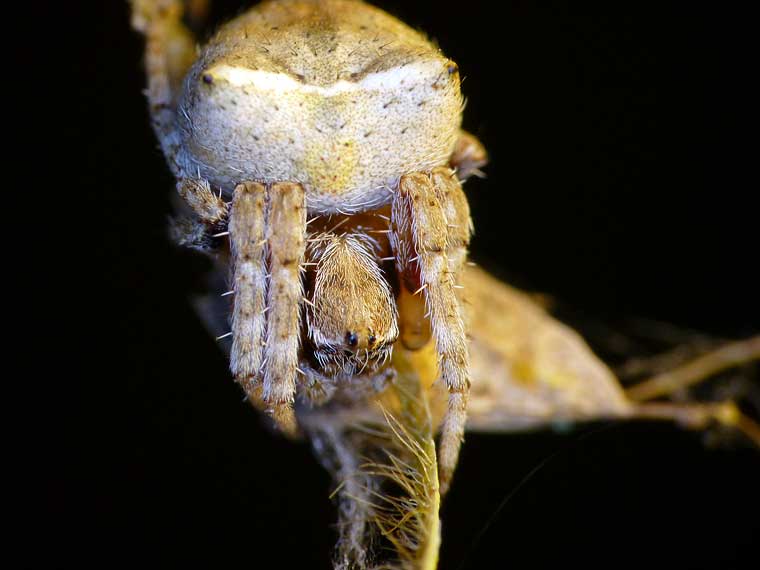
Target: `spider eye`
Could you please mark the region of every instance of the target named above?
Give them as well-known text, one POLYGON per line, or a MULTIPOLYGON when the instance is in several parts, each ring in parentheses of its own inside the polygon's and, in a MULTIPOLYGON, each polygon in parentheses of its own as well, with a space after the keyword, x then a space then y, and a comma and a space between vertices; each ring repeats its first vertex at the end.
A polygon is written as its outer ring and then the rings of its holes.
POLYGON ((356 347, 358 343, 358 335, 354 332, 347 332, 346 335, 346 342, 349 346, 354 347, 356 347))
POLYGON ((374 345, 376 341, 377 340, 375 335, 370 335, 368 339, 368 343, 370 347, 374 345))

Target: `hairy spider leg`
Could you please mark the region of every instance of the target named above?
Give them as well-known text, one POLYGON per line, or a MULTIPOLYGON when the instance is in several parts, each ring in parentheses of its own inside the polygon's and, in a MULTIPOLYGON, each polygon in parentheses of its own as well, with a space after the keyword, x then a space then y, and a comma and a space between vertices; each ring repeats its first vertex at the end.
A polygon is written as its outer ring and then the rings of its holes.
POLYGON ((393 198, 391 240, 396 256, 402 284, 424 297, 438 356, 439 376, 449 391, 448 409, 442 425, 439 446, 439 479, 442 494, 448 490, 457 462, 465 427, 467 402, 470 385, 470 369, 464 317, 456 291, 459 269, 465 258, 469 235, 469 211, 456 212, 456 207, 464 197, 458 180, 445 168, 439 168, 430 173, 412 173, 402 177, 393 198), (436 182, 443 184, 442 188, 436 187, 436 182), (450 223, 448 216, 456 217, 450 223))
POLYGON ((306 208, 303 187, 294 183, 277 183, 267 187, 260 183, 246 182, 236 186, 230 217, 229 228, 232 257, 232 289, 233 293, 232 330, 233 342, 230 360, 231 371, 254 405, 269 413, 284 433, 295 436, 297 426, 293 409, 300 344, 300 306, 303 295, 300 269, 305 253, 306 208))
POLYGON ((175 176, 179 177, 181 173, 177 160, 180 144, 180 138, 175 122, 176 103, 184 77, 196 58, 195 45, 195 38, 182 22, 184 9, 183 2, 176 0, 132 0, 132 26, 144 35, 146 43, 145 63, 148 82, 146 93, 149 102, 152 124, 170 168, 175 176))

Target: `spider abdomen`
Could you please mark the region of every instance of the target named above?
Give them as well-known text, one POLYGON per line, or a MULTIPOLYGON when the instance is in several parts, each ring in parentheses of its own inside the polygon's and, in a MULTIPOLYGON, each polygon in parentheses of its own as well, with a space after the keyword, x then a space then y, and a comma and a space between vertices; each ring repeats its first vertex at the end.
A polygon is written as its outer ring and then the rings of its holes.
POLYGON ((187 172, 198 171, 214 185, 230 190, 241 180, 272 182, 287 180, 303 184, 309 209, 316 212, 363 211, 386 203, 401 174, 428 170, 447 163, 459 133, 462 101, 457 68, 420 34, 374 8, 357 2, 326 2, 284 2, 263 4, 227 25, 206 46, 186 79, 177 114, 181 133, 181 159, 187 172))

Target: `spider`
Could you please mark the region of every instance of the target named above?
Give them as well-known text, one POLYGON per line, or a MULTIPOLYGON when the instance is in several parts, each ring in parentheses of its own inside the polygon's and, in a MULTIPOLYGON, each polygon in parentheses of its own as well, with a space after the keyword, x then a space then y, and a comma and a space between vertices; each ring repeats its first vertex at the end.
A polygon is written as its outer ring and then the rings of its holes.
POLYGON ((133 25, 146 36, 147 95, 154 128, 188 215, 174 224, 173 233, 180 243, 203 250, 219 249, 222 238, 229 239, 231 334, 230 369, 254 406, 267 412, 282 431, 292 435, 298 431, 293 402, 300 389, 318 403, 329 398, 330 379, 359 376, 387 378, 387 360, 399 333, 408 348, 428 332, 434 339, 441 379, 450 394, 439 443, 439 479, 445 492, 455 467, 464 430, 470 377, 465 321, 457 290, 472 230, 468 204, 460 182, 486 162, 486 152, 476 138, 461 129, 463 102, 457 65, 419 33, 380 10, 356 0, 283 0, 262 3, 227 23, 196 53, 193 38, 182 22, 183 6, 179 0, 133 0, 133 25))

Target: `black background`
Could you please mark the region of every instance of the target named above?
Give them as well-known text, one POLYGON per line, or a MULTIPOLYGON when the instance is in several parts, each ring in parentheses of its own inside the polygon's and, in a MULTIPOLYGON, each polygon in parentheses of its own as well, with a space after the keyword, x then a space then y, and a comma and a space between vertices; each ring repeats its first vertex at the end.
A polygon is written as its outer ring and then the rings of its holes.
MULTIPOLYGON (((481 137, 492 155, 487 178, 467 184, 476 226, 472 257, 519 286, 552 294, 581 316, 614 323, 628 316, 655 318, 727 338, 758 332, 756 260, 757 226, 749 201, 758 184, 743 134, 747 103, 748 16, 724 8, 702 9, 690 4, 605 3, 595 7, 563 3, 503 2, 452 3, 395 1, 381 5, 437 39, 445 52, 459 63, 468 100, 464 126, 481 137)), ((68 178, 80 198, 75 207, 88 233, 79 251, 85 264, 71 337, 86 333, 67 428, 43 493, 55 531, 42 552, 63 567, 164 566, 329 568, 335 515, 328 497, 332 484, 304 444, 291 444, 267 432, 229 377, 226 361, 193 312, 187 299, 199 285, 204 262, 167 244, 165 233, 172 182, 149 126, 144 98, 140 38, 130 31, 125 2, 98 2, 94 11, 80 15, 74 39, 83 48, 74 66, 84 79, 76 84, 75 120, 64 133, 66 145, 78 150, 68 178)), ((616 425, 583 437, 588 431, 467 437, 455 484, 443 508, 442 569, 468 568, 643 567, 694 568, 749 568, 757 559, 760 453, 746 446, 706 448, 699 436, 665 424, 616 425), (558 452, 512 496, 476 545, 472 542, 501 501, 537 463, 558 452)), ((243 2, 217 1, 212 16, 217 22, 233 16, 243 2)))

